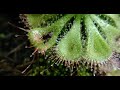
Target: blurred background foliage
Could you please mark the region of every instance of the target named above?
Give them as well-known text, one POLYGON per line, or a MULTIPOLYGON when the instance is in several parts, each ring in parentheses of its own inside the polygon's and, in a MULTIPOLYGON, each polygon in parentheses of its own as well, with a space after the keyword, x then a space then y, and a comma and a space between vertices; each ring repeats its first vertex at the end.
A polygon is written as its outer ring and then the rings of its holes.
POLYGON ((54 61, 52 60, 45 60, 44 57, 37 53, 32 57, 30 57, 30 56, 35 49, 36 48, 24 48, 27 46, 31 46, 28 39, 26 35, 27 33, 23 31, 8 24, 7 22, 10 22, 15 25, 20 27, 25 28, 23 23, 19 22, 21 21, 19 18, 19 14, 1 14, 0 17, 0 76, 36 76, 92 76, 92 72, 83 65, 80 65, 80 67, 75 68, 72 70, 68 68, 61 64, 59 65, 54 64, 54 61), (19 36, 15 37, 17 36, 15 35, 21 35, 19 36))

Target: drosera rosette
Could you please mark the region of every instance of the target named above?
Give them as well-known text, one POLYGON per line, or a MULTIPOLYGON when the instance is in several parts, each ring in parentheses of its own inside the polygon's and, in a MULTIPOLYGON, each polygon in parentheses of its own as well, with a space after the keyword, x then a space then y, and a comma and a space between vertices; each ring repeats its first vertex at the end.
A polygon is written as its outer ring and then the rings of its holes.
POLYGON ((103 71, 105 72, 110 70, 102 69, 104 68, 111 67, 110 71, 111 70, 116 68, 114 67, 118 68, 119 65, 117 65, 113 63, 118 63, 119 61, 120 56, 117 57, 118 59, 116 60, 116 54, 120 53, 120 40, 119 42, 120 36, 120 18, 118 14, 21 14, 20 17, 23 21, 27 27, 29 27, 28 37, 31 43, 39 52, 43 54, 48 58, 55 61, 55 63, 59 64, 61 63, 69 67, 73 68, 79 66, 80 64, 84 64, 93 70, 94 74, 98 70, 103 71))

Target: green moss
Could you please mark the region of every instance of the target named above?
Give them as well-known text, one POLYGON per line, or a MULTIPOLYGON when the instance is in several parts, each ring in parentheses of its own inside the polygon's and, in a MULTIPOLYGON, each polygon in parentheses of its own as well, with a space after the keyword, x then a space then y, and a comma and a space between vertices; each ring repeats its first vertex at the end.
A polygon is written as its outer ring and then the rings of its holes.
POLYGON ((120 70, 114 70, 106 74, 106 76, 120 76, 120 70))

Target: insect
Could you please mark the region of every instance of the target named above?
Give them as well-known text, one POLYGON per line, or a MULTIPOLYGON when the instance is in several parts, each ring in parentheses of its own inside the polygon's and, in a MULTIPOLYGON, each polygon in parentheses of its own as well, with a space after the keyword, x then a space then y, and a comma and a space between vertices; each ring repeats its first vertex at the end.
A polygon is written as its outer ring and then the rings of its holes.
POLYGON ((48 32, 48 33, 42 36, 42 38, 44 41, 45 44, 52 36, 53 34, 53 32, 48 32))
MULTIPOLYGON (((48 33, 44 35, 40 38, 41 40, 41 42, 42 40, 44 44, 51 38, 53 33, 52 32, 48 32, 48 33)), ((45 55, 45 53, 47 49, 47 44, 45 48, 46 49, 41 50, 41 54, 44 55, 45 55)))

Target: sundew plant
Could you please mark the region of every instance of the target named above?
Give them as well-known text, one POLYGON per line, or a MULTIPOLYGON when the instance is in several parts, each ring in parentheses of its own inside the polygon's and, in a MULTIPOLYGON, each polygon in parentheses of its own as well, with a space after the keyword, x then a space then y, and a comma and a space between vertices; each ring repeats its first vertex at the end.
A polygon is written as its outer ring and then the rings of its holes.
MULTIPOLYGON (((20 17, 22 21, 28 29, 29 30, 25 30, 28 32, 27 35, 29 40, 31 44, 35 49, 35 53, 37 51, 42 55, 45 57, 45 61, 49 59, 53 61, 58 65, 62 64, 70 68, 71 69, 76 68, 82 64, 84 64, 84 66, 89 68, 94 74, 98 71, 101 72, 109 72, 113 70, 119 70, 120 64, 120 15, 118 14, 20 14, 20 17)), ((31 54, 34 55, 34 53, 31 54)))

